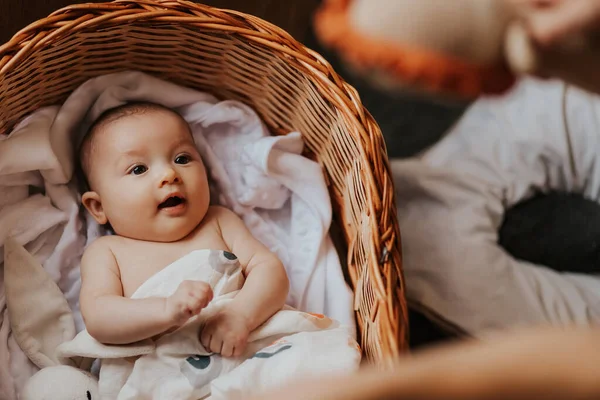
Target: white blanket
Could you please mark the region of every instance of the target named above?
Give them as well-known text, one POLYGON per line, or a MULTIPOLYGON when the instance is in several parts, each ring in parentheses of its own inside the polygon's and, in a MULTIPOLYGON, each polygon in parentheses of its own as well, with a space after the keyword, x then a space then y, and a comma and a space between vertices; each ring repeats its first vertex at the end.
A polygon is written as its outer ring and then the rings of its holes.
POLYGON ((561 326, 569 324, 592 325, 600 323, 600 278, 596 276, 556 272, 545 267, 515 259, 498 245, 498 230, 502 223, 505 210, 539 192, 554 190, 577 192, 594 201, 600 202, 600 98, 558 82, 542 82, 527 79, 504 98, 484 98, 476 102, 444 139, 416 160, 394 161, 392 166, 397 192, 399 222, 402 229, 403 251, 408 300, 431 311, 457 327, 474 335, 484 337, 487 333, 540 324, 561 326))
POLYGON ((174 262, 150 278, 133 294, 131 298, 166 297, 172 295, 183 280, 199 280, 209 283, 214 293, 214 299, 202 312, 176 331, 162 337, 154 342, 149 340, 132 345, 103 345, 96 341, 84 330, 75 339, 60 346, 58 356, 64 358, 75 356, 94 357, 102 360, 99 383, 101 398, 105 400, 165 399, 176 400, 193 400, 205 398, 231 400, 242 396, 254 395, 294 378, 321 376, 325 374, 354 371, 359 366, 361 353, 350 331, 329 318, 284 308, 251 333, 245 354, 236 358, 226 358, 208 351, 200 343, 199 334, 205 320, 233 299, 243 285, 244 280, 238 260, 229 253, 219 250, 202 249, 194 251, 174 262))
MULTIPOLYGON (((74 166, 72 154, 75 146, 87 126, 106 109, 134 100, 152 101, 176 109, 191 125, 195 139, 211 175, 215 203, 225 205, 241 216, 252 233, 281 258, 289 275, 291 286, 288 304, 300 310, 325 314, 350 327, 354 325, 351 291, 345 283, 337 254, 328 235, 331 219, 331 204, 322 171, 318 164, 301 156, 303 143, 299 132, 272 138, 254 111, 239 102, 218 100, 212 96, 168 83, 138 72, 124 72, 91 79, 82 85, 61 105, 41 109, 18 125, 9 137, 0 137, 0 263, 5 238, 11 235, 40 261, 65 294, 74 312, 78 330, 84 327, 78 310, 79 278, 79 262, 85 246, 103 233, 91 219, 82 216, 79 196, 71 182, 74 166)), ((4 315, 0 335, 0 399, 16 400, 15 387, 19 390, 35 370, 11 337, 7 319, 4 315)), ((0 285, 0 316, 5 313, 3 289, 0 285)))

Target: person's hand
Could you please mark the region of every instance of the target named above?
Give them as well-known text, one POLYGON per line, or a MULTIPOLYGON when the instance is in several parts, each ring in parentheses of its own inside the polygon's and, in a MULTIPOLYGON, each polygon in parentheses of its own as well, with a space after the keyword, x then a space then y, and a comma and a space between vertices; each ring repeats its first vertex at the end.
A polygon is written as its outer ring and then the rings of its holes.
POLYGON ((200 335, 201 342, 207 351, 220 354, 225 357, 236 357, 241 355, 246 348, 248 337, 250 333, 250 324, 247 318, 232 307, 225 307, 208 318, 204 327, 200 335))
POLYGON ((531 36, 541 46, 550 47, 564 39, 592 30, 600 30, 600 0, 506 0, 520 11, 531 36))
MULTIPOLYGON (((349 371, 342 373, 321 374, 320 376, 294 378, 278 386, 272 387, 259 393, 252 393, 242 398, 246 400, 277 400, 281 399, 290 400, 372 400, 413 398, 409 389, 400 389, 393 397, 385 388, 391 383, 397 384, 405 378, 400 378, 401 370, 383 372, 372 367, 364 367, 358 371, 349 371)), ((412 385, 406 384, 407 388, 412 385)))
MULTIPOLYGON (((301 379, 296 381, 292 381, 281 386, 275 387, 259 393, 250 395, 242 398, 245 400, 278 400, 282 399, 289 400, 320 400, 324 399, 331 400, 370 400, 359 394, 349 393, 343 390, 344 386, 337 385, 337 383, 348 383, 333 381, 327 378, 316 378, 314 379, 301 379)), ((353 377, 359 379, 361 377, 353 377)))
POLYGON ((209 304, 213 297, 213 293, 210 285, 202 281, 196 281, 186 280, 180 284, 174 294, 166 299, 166 305, 167 315, 173 326, 180 326, 187 322, 192 317, 198 314, 209 304))
POLYGON ((517 75, 530 75, 540 78, 561 80, 568 84, 593 93, 600 94, 600 79, 597 73, 600 63, 600 0, 501 0, 514 7, 515 19, 507 31, 505 50, 506 62, 517 75))

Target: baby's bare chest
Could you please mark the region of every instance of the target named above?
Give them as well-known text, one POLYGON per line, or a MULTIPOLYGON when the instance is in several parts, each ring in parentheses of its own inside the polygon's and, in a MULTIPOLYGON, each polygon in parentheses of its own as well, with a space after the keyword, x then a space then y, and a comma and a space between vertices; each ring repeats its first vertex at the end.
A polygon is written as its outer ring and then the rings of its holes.
POLYGON ((218 232, 214 231, 200 233, 188 240, 178 242, 166 243, 140 242, 135 241, 125 242, 118 248, 114 252, 121 276, 121 281, 125 296, 129 297, 148 279, 152 276, 177 260, 195 250, 203 249, 230 250, 218 232))

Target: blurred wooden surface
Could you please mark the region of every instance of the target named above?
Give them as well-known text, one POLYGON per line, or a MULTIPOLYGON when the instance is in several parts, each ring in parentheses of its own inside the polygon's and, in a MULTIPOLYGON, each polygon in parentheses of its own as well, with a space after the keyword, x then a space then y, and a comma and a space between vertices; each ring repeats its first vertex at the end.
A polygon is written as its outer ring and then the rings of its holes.
MULTIPOLYGON (((287 31, 300 41, 304 41, 309 28, 309 24, 312 13, 318 4, 320 0, 205 0, 198 2, 217 7, 234 9, 260 17, 281 27, 287 31)), ((46 16, 52 12, 70 4, 78 3, 101 2, 97 0, 0 0, 0 44, 6 42, 19 30, 31 23, 46 16)))

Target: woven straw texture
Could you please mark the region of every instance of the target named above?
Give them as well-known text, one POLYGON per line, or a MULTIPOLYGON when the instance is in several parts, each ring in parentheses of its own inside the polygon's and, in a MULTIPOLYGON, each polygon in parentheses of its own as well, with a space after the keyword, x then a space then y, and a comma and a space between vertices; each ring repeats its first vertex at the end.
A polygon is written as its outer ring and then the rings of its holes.
POLYGON ((342 256, 355 292, 355 306, 362 347, 367 360, 387 368, 407 347, 407 313, 402 276, 399 229, 397 223, 393 189, 384 141, 378 126, 362 105, 356 91, 339 77, 322 57, 301 45, 281 29, 258 18, 235 11, 217 9, 187 1, 121 0, 117 2, 73 5, 60 10, 20 31, 7 43, 0 47, 0 134, 7 134, 16 123, 39 107, 63 102, 73 90, 89 78, 124 70, 139 70, 182 85, 211 92, 221 98, 242 100, 256 110, 275 135, 297 130, 302 133, 308 148, 307 155, 320 163, 326 172, 333 204, 335 225, 340 232, 342 256))

